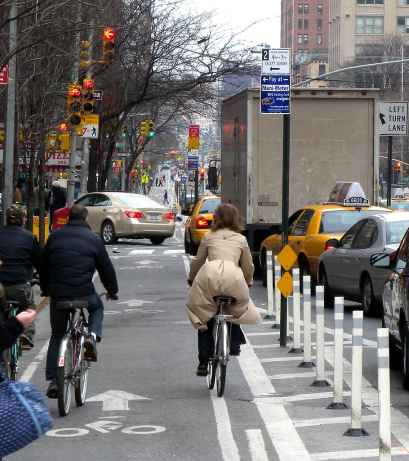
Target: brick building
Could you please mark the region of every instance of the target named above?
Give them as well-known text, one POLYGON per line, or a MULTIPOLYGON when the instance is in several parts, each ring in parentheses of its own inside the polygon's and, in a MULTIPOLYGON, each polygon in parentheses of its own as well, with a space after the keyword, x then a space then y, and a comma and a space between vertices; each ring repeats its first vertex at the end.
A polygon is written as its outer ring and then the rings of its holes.
POLYGON ((292 49, 293 65, 293 76, 294 82, 304 80, 305 78, 318 76, 326 71, 328 62, 329 9, 329 0, 281 0, 281 47, 292 49))

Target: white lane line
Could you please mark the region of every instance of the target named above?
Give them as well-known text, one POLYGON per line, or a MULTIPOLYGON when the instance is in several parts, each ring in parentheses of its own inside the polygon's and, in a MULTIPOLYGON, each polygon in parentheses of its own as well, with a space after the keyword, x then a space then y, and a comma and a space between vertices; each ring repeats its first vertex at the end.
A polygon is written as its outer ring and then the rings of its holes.
POLYGON ((271 332, 260 332, 246 333, 246 336, 250 337, 263 336, 277 336, 281 333, 278 331, 273 331, 271 332))
POLYGON ((42 347, 37 355, 34 359, 27 367, 22 375, 20 379, 20 381, 25 382, 29 382, 33 376, 39 366, 43 360, 47 352, 49 341, 47 341, 42 347))
POLYGON ((281 345, 279 344, 263 344, 261 345, 252 345, 253 349, 276 349, 281 347, 281 345))
POLYGON ((162 253, 165 255, 179 254, 183 254, 186 252, 182 249, 178 249, 174 250, 166 250, 162 253))
POLYGON ((317 376, 315 371, 313 372, 307 372, 293 373, 289 373, 279 374, 270 376, 268 377, 272 380, 284 380, 288 379, 305 378, 309 378, 317 376))
MULTIPOLYGON (((211 394, 211 399, 214 411, 216 423, 218 439, 224 461, 240 461, 240 456, 238 448, 233 435, 230 419, 226 402, 224 397, 220 398, 211 394)), ((187 277, 190 271, 190 261, 188 255, 183 255, 183 259, 187 277)))
POLYGON ((275 394, 276 392, 257 356, 249 344, 243 346, 241 354, 238 358, 238 361, 244 376, 254 397, 256 398, 255 403, 271 440, 280 460, 285 461, 311 461, 310 457, 285 408, 281 402, 273 401, 268 405, 261 404, 263 400, 272 400, 270 399, 257 399, 258 396, 275 394))
POLYGON ((250 430, 246 430, 246 434, 248 441, 250 454, 251 456, 251 461, 269 461, 265 446, 263 437, 261 429, 252 429, 250 430))
POLYGON ((224 461, 240 461, 239 451, 233 435, 227 405, 224 398, 219 398, 211 394, 211 399, 215 415, 218 439, 224 461))
MULTIPOLYGON (((399 410, 391 406, 392 428, 392 433, 395 437, 409 453, 409 434, 408 430, 409 424, 409 418, 399 410)), ((367 405, 375 414, 379 416, 379 411, 378 392, 365 377, 362 377, 362 385, 363 403, 367 405)), ((344 381, 350 389, 352 385, 352 368, 351 364, 348 360, 344 359, 344 381)), ((332 367, 334 364, 334 352, 333 348, 325 347, 325 359, 332 367)))
MULTIPOLYGON (((303 394, 299 394, 287 396, 280 396, 266 397, 256 398, 255 402, 261 405, 264 404, 269 405, 273 405, 277 403, 282 404, 292 402, 298 402, 314 400, 328 399, 333 397, 333 392, 316 392, 318 393, 303 394)), ((344 391, 343 396, 350 396, 352 392, 348 391, 344 391)))
MULTIPOLYGON (((319 426, 323 425, 324 426, 336 424, 348 424, 352 421, 350 416, 342 416, 340 417, 335 417, 311 419, 307 419, 293 420, 295 427, 308 427, 319 426)), ((379 418, 375 415, 363 415, 362 418, 363 422, 377 422, 379 418)))
MULTIPOLYGON (((312 461, 320 461, 343 460, 347 460, 356 459, 361 460, 367 458, 374 458, 378 459, 379 453, 379 449, 364 449, 360 450, 353 450, 347 451, 345 450, 338 452, 316 453, 311 455, 312 461)), ((396 448, 392 448, 392 456, 403 456, 408 455, 407 451, 399 447, 394 447, 396 448)))
POLYGON ((153 249, 142 249, 138 250, 133 250, 128 254, 131 255, 151 255, 153 254, 155 250, 153 249))

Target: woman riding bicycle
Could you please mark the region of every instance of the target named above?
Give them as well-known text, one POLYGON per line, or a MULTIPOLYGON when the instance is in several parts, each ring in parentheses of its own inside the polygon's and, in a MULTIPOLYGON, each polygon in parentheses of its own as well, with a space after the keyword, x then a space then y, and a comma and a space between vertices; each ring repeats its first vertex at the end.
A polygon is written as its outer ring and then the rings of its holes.
POLYGON ((213 353, 212 319, 217 313, 217 306, 213 298, 221 295, 234 297, 236 301, 229 309, 229 314, 233 315, 231 335, 230 355, 240 355, 240 344, 244 344, 245 340, 239 324, 255 324, 261 320, 260 315, 250 298, 249 288, 252 284, 254 269, 251 255, 246 238, 241 233, 240 216, 236 207, 231 204, 221 204, 214 213, 214 222, 211 232, 202 239, 197 255, 192 262, 188 282, 191 287, 189 291, 187 306, 189 317, 193 325, 198 331, 199 364, 196 374, 200 376, 206 376, 208 362, 213 353))

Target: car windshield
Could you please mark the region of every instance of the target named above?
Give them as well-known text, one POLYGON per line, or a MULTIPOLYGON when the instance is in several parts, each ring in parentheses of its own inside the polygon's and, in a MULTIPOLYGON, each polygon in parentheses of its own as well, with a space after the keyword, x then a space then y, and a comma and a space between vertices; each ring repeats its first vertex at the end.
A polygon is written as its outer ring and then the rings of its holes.
POLYGON ((220 205, 221 201, 219 198, 217 198, 213 199, 205 200, 201 207, 200 212, 201 213, 214 213, 217 207, 220 205))
POLYGON ((359 220, 374 214, 379 214, 381 210, 334 210, 332 211, 327 211, 322 214, 320 230, 320 233, 330 233, 336 234, 343 233, 355 224, 359 220))
POLYGON ((402 221, 398 221, 388 222, 386 226, 386 240, 387 244, 399 244, 401 241, 405 233, 409 227, 409 220, 404 220, 402 221))
POLYGON ((163 206, 157 202, 147 197, 141 195, 135 194, 122 194, 115 197, 125 205, 134 208, 152 208, 163 209, 163 206))

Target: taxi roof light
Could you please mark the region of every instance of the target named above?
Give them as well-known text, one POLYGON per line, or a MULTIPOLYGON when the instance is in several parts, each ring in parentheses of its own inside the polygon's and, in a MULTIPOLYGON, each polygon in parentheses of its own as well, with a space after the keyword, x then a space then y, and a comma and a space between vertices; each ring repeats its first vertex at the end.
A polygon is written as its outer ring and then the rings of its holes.
POLYGON ((357 182, 337 182, 335 186, 332 190, 329 197, 328 204, 336 204, 346 206, 354 206, 358 208, 366 207, 370 206, 369 202, 361 185, 357 182))

